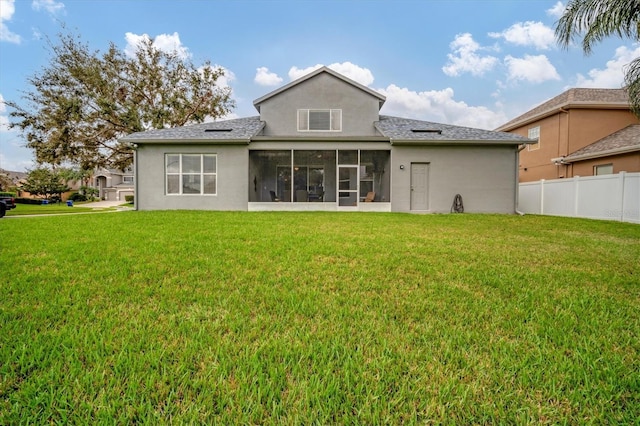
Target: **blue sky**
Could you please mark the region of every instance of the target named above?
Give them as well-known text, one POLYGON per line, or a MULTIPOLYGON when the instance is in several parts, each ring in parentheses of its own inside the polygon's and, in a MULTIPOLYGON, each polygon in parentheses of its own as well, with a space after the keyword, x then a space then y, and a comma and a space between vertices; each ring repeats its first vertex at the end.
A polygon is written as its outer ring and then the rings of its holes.
POLYGON ((54 40, 64 26, 77 34, 95 50, 105 51, 111 41, 124 50, 132 48, 140 37, 151 37, 162 49, 177 49, 198 65, 207 59, 228 71, 226 83, 232 88, 237 107, 229 118, 257 115, 252 101, 320 65, 326 65, 386 96, 387 100, 381 113, 444 123, 492 129, 571 87, 620 88, 623 81, 622 67, 640 54, 640 46, 628 40, 612 38, 598 45, 592 55, 585 57, 578 45, 565 50, 558 48, 553 37, 553 27, 565 5, 559 0, 425 0, 421 1, 341 0, 258 1, 148 0, 0 0, 0 168, 22 171, 33 167, 32 154, 19 133, 6 129, 9 111, 2 100, 20 100, 21 91, 29 90, 26 79, 48 64, 46 36, 54 40))

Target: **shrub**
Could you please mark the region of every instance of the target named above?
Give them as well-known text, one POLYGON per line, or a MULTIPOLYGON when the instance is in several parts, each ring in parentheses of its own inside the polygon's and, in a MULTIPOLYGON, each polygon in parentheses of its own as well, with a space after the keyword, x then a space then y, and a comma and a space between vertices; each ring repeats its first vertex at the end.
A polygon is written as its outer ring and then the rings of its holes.
POLYGON ((16 197, 16 193, 12 192, 0 192, 0 196, 11 197, 16 197))
POLYGON ((134 201, 134 195, 125 195, 125 201, 128 203, 133 203, 134 201))
POLYGON ((87 201, 87 196, 83 194, 76 192, 75 192, 69 196, 69 200, 76 202, 81 201, 87 201))
POLYGON ((42 204, 42 199, 27 198, 23 197, 18 197, 20 198, 15 198, 15 203, 22 204, 42 204))

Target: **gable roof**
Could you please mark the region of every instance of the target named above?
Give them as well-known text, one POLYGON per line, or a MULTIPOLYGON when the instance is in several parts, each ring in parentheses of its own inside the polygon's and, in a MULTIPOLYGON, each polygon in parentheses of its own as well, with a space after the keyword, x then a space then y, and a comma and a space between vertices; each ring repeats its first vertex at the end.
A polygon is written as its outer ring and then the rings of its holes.
POLYGON ((624 89, 572 88, 513 119, 497 128, 498 131, 508 131, 513 129, 556 113, 562 110, 574 108, 630 109, 628 95, 624 89))
POLYGON ((133 143, 156 142, 182 142, 186 141, 198 143, 217 142, 231 144, 235 143, 248 144, 253 136, 257 135, 261 131, 264 126, 264 122, 260 121, 260 116, 251 117, 196 124, 173 128, 157 129, 134 133, 120 139, 121 141, 133 143))
POLYGON ((597 141, 578 150, 563 158, 563 162, 571 162, 584 160, 631 152, 640 151, 640 125, 630 125, 622 129, 597 141))
POLYGON ((323 66, 310 73, 279 88, 255 100, 253 103, 257 110, 260 111, 260 104, 269 99, 293 87, 313 78, 319 74, 326 73, 351 85, 379 99, 379 107, 382 107, 386 99, 386 97, 363 85, 355 81, 350 79, 339 73, 325 66, 323 66))
POLYGON ((449 143, 461 142, 466 143, 470 142, 481 143, 500 143, 515 144, 532 143, 536 141, 510 133, 493 131, 411 119, 381 115, 379 120, 375 125, 376 129, 384 136, 389 138, 392 144, 400 144, 449 143))

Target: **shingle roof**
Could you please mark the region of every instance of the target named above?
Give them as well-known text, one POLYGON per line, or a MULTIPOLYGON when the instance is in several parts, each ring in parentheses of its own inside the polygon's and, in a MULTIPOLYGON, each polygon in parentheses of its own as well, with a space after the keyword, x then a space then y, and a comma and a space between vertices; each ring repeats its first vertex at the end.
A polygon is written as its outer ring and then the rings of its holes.
MULTIPOLYGON (((382 136, 389 139, 395 143, 404 142, 408 143, 433 142, 481 141, 519 144, 533 141, 515 134, 431 122, 419 120, 381 115, 375 126, 382 136)), ((137 143, 154 142, 207 142, 211 141, 224 142, 250 142, 252 138, 258 136, 264 125, 258 116, 245 118, 198 124, 166 129, 156 129, 132 134, 120 139, 125 142, 137 143)))
POLYGON ((148 141, 182 141, 187 140, 191 142, 196 141, 239 141, 246 140, 248 144, 250 139, 261 131, 264 125, 258 116, 251 117, 190 125, 179 127, 163 129, 156 129, 130 134, 120 140, 127 142, 140 143, 148 141))
POLYGON ((629 102, 628 95, 624 89, 607 89, 585 88, 572 88, 551 99, 515 118, 497 128, 496 130, 510 130, 536 118, 544 116, 561 108, 566 108, 574 106, 578 106, 597 105, 601 106, 605 105, 621 107, 628 106, 629 102))
POLYGON ((612 155, 619 153, 640 151, 640 125, 630 125, 622 129, 597 141, 578 150, 565 157, 564 161, 569 162, 612 155))
POLYGON ((419 120, 396 117, 381 115, 376 127, 384 136, 397 141, 417 142, 422 141, 492 141, 522 143, 533 142, 533 141, 524 137, 510 133, 493 131, 459 126, 437 123, 419 120))

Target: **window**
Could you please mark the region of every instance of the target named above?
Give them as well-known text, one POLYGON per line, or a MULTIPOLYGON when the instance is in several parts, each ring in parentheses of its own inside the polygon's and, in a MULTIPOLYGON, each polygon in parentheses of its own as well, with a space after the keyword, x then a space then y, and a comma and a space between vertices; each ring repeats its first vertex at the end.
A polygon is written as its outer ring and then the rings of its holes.
POLYGON ((341 109, 300 109, 298 112, 298 131, 328 131, 337 132, 341 131, 341 109))
POLYGON ((540 147, 540 128, 541 127, 538 126, 531 128, 528 129, 528 138, 531 139, 537 140, 538 142, 534 144, 529 144, 528 147, 528 151, 538 150, 540 147))
POLYGON ((122 181, 124 183, 133 184, 134 180, 134 177, 132 176, 123 176, 122 181))
POLYGON ((613 174, 613 166, 611 162, 610 164, 606 164, 598 165, 594 166, 594 176, 600 175, 613 174))
POLYGON ((217 187, 216 176, 217 155, 213 154, 165 154, 165 161, 166 183, 166 194, 171 195, 185 195, 189 194, 200 195, 215 195, 217 187))

